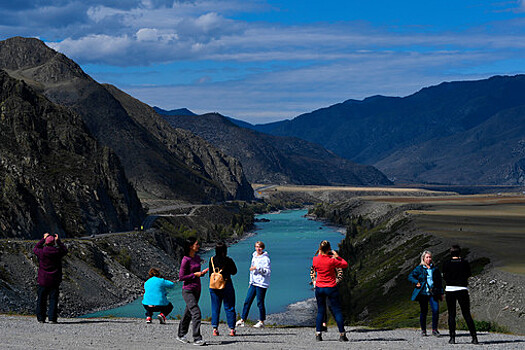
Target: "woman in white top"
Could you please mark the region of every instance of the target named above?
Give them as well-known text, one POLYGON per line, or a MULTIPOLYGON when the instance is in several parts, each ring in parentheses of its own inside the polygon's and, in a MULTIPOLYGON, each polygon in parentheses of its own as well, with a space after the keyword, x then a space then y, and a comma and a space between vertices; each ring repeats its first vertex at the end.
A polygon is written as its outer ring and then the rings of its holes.
POLYGON ((244 327, 244 322, 248 316, 250 308, 256 296, 257 298, 257 305, 259 309, 259 321, 253 326, 256 328, 264 327, 264 323, 266 316, 265 303, 265 297, 267 289, 269 286, 271 271, 271 265, 268 253, 264 251, 265 247, 264 243, 260 241, 255 243, 255 251, 252 256, 250 271, 250 278, 249 287, 242 312, 241 319, 237 321, 236 326, 244 327))

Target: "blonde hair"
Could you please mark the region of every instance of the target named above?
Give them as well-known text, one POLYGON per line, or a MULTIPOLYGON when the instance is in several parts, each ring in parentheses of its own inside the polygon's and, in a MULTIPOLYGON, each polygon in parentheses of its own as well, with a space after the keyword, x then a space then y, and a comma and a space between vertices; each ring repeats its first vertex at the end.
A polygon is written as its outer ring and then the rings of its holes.
POLYGON ((421 260, 420 265, 425 265, 424 260, 424 259, 427 254, 431 256, 432 258, 433 254, 430 251, 426 250, 424 251, 423 252, 421 256, 421 260))
POLYGON ((265 249, 265 245, 262 241, 258 241, 254 244, 257 245, 258 245, 263 249, 265 249))

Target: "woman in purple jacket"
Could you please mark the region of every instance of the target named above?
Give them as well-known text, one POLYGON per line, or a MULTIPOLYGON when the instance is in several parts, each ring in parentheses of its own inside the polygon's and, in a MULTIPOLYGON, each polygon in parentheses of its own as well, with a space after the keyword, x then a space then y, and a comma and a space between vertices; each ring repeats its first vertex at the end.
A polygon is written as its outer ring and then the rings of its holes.
POLYGON ((33 250, 38 259, 39 264, 37 282, 38 283, 36 313, 38 322, 44 323, 46 318, 47 301, 49 298, 49 308, 47 311, 48 320, 52 323, 57 323, 57 313, 59 293, 59 287, 62 280, 62 259, 67 253, 67 247, 62 243, 57 234, 53 236, 46 232, 42 239, 36 245, 33 250))
POLYGON ((190 238, 186 240, 184 256, 181 263, 179 274, 179 280, 183 281, 182 296, 186 304, 184 314, 179 324, 177 340, 187 344, 189 342, 186 336, 189 330, 190 320, 192 323, 192 329, 194 341, 194 345, 206 345, 200 332, 201 318, 201 312, 198 304, 201 292, 201 284, 200 279, 208 272, 208 268, 201 271, 201 260, 200 256, 196 254, 200 248, 200 244, 196 238, 190 238))

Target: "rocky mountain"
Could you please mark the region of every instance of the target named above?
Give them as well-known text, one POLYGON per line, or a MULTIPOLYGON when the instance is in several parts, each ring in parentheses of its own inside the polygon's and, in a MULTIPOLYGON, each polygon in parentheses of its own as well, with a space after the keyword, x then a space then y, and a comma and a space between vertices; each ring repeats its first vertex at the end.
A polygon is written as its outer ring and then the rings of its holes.
POLYGON ((164 116, 173 127, 186 129, 200 136, 226 153, 240 160, 243 165, 246 175, 251 182, 268 183, 280 183, 328 185, 339 184, 366 185, 385 185, 390 183, 386 177, 374 167, 360 165, 342 158, 318 145, 293 137, 282 137, 269 135, 235 125, 231 120, 219 114, 213 113, 197 116, 164 116))
POLYGON ((135 191, 128 181, 118 158, 108 147, 102 146, 91 136, 80 117, 68 109, 54 104, 36 92, 24 82, 10 77, 4 70, 0 71, 0 237, 37 238, 47 231, 66 236, 77 236, 102 232, 128 230, 139 225, 145 215, 135 191))
POLYGON ((17 37, 0 42, 0 67, 6 70, 11 76, 24 81, 53 102, 70 108, 81 116, 89 131, 102 145, 110 147, 119 157, 127 176, 139 194, 144 197, 179 199, 198 202, 220 201, 230 199, 249 199, 253 196, 239 164, 226 157, 188 133, 176 132, 155 113, 148 110, 145 115, 140 115, 144 109, 139 103, 129 103, 127 110, 122 104, 110 91, 83 72, 77 64, 63 55, 49 48, 41 40, 17 37), (215 164, 221 164, 222 169, 212 169, 215 164), (209 155, 208 159, 199 158, 204 154, 209 155), (222 182, 224 178, 228 179, 228 184, 222 182), (180 158, 181 153, 185 154, 185 159, 180 158), (137 110, 132 110, 136 105, 140 105, 137 110))
POLYGON ((412 95, 401 98, 378 96, 367 98, 361 101, 351 100, 296 117, 292 120, 255 126, 257 130, 277 135, 293 136, 318 143, 339 155, 357 162, 374 165, 386 174, 400 182, 424 182, 458 184, 524 184, 522 166, 525 162, 522 151, 525 135, 524 125, 519 122, 523 117, 525 81, 525 75, 499 76, 477 81, 449 82, 426 88, 412 95))
POLYGON ((244 174, 242 166, 237 159, 228 156, 212 145, 189 131, 174 128, 164 119, 159 117, 153 108, 132 97, 111 85, 104 85, 108 92, 119 101, 130 117, 150 132, 158 141, 163 143, 168 150, 184 163, 184 165, 208 179, 215 181, 220 190, 228 195, 227 199, 253 199, 253 191, 244 174))

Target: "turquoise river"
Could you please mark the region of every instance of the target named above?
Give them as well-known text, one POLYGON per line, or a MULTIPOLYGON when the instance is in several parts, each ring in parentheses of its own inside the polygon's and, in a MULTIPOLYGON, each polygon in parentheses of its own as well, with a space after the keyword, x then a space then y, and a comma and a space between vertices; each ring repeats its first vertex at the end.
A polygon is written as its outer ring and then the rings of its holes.
MULTIPOLYGON (((344 236, 336 228, 305 218, 306 210, 289 210, 276 213, 258 215, 257 219, 268 219, 270 222, 257 222, 255 233, 228 248, 228 255, 235 260, 238 270, 238 274, 232 277, 236 292, 236 313, 241 312, 249 281, 249 269, 255 241, 263 241, 270 256, 272 269, 270 286, 266 296, 266 308, 268 314, 284 312, 288 305, 314 297, 309 274, 312 258, 321 240, 329 240, 335 249, 344 236)), ((84 317, 101 317, 105 316, 126 317, 145 317, 140 297, 133 302, 120 307, 83 316, 84 317)), ((170 316, 175 317, 182 314, 185 306, 181 296, 181 289, 182 283, 177 283, 176 287, 167 296, 175 307, 170 316)), ((203 318, 211 316, 209 291, 208 287, 209 279, 207 275, 201 280, 203 288, 200 301, 203 318)), ((254 300, 250 313, 249 319, 258 319, 258 309, 254 300)), ((206 267, 210 257, 214 255, 214 250, 201 254, 206 267)), ((221 319, 224 319, 224 310, 221 309, 221 319)))

